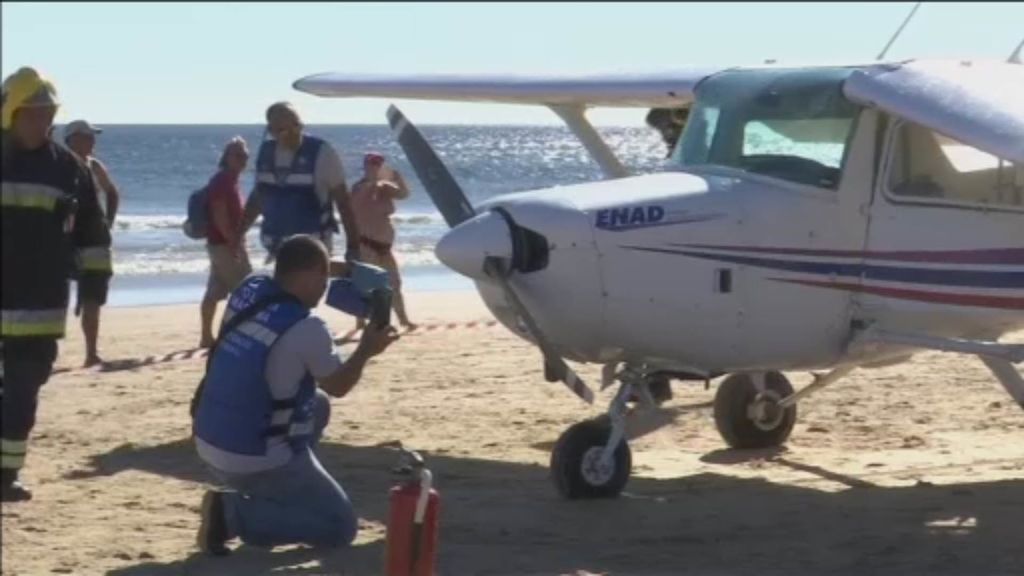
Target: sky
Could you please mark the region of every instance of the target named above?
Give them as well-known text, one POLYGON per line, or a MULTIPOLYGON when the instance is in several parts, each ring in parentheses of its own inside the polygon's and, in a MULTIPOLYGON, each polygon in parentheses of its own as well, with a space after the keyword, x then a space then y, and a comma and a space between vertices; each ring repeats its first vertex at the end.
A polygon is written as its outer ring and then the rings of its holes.
MULTIPOLYGON (((285 3, 2 3, 2 76, 26 64, 35 67, 55 82, 63 103, 57 122, 82 117, 99 124, 259 124, 268 103, 282 99, 294 102, 308 124, 383 124, 389 101, 380 99, 326 99, 300 93, 290 87, 297 78, 320 72, 387 73, 472 73, 559 74, 670 70, 691 65, 732 65, 757 63, 771 57, 781 62, 821 61, 861 62, 873 60, 911 9, 914 3, 534 3, 387 3, 377 4, 285 3)), ((924 3, 888 54, 890 58, 935 57, 1006 59, 1024 36, 1024 3, 924 3)), ((536 106, 395 101, 418 124, 559 124, 553 112, 536 106)), ((590 117, 598 125, 641 125, 644 111, 633 109, 598 109, 590 117)))

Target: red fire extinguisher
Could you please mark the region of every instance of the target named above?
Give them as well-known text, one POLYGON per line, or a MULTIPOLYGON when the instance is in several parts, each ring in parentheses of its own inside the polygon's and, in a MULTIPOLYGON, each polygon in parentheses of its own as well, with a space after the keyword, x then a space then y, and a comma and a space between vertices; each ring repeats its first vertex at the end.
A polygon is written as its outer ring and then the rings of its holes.
POLYGON ((425 466, 423 459, 417 452, 403 451, 403 464, 394 471, 402 476, 400 482, 390 490, 390 509, 386 540, 386 576, 433 576, 436 559, 438 535, 439 493, 432 488, 432 474, 425 466))

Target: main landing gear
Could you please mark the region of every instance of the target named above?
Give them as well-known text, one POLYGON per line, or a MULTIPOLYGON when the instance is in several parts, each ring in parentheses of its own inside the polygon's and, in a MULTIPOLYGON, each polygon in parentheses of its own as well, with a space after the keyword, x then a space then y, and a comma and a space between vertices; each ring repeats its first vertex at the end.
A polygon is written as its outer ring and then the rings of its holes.
POLYGON ((781 445, 788 439, 796 420, 797 413, 795 404, 783 408, 778 402, 794 393, 794 389, 786 377, 780 372, 750 374, 742 373, 729 375, 719 386, 713 403, 716 428, 723 439, 730 447, 740 449, 768 448, 781 445))

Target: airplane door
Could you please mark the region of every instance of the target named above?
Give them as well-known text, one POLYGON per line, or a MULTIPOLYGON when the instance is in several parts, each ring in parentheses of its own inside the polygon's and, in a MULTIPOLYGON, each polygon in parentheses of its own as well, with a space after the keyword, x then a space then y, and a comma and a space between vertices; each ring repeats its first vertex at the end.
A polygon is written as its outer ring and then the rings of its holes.
POLYGON ((776 206, 751 204, 744 218, 746 244, 758 247, 758 258, 746 261, 737 270, 737 283, 748 287, 742 294, 743 328, 740 340, 742 349, 747 351, 752 365, 771 362, 797 367, 824 366, 839 360, 845 351, 858 303, 861 278, 858 272, 864 261, 864 249, 867 243, 873 175, 875 171, 875 150, 877 115, 870 109, 858 113, 847 143, 838 186, 834 189, 789 194, 790 199, 776 206))
POLYGON ((883 143, 883 161, 875 186, 861 299, 862 314, 911 330, 943 331, 943 327, 969 329, 973 320, 980 328, 1004 325, 1009 328, 1024 321, 1024 287, 1019 280, 1024 264, 1024 169, 907 120, 890 121, 883 143))

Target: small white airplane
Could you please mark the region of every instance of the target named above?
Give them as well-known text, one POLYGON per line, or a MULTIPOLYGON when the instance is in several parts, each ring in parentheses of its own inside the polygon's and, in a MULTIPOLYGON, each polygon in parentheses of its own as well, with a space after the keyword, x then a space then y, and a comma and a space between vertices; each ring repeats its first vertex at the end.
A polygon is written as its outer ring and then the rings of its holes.
POLYGON ((624 435, 627 401, 654 406, 653 390, 663 390, 668 379, 705 381, 725 374, 714 399, 714 420, 725 443, 736 448, 772 447, 785 443, 795 423, 797 402, 857 369, 892 365, 923 349, 976 355, 1024 409, 1024 379, 1016 365, 1024 361, 1024 345, 997 342, 1004 334, 1024 327, 1024 74, 1019 47, 1010 61, 911 61, 804 67, 773 65, 719 69, 691 69, 665 74, 565 78, 314 75, 295 82, 297 90, 328 97, 362 96, 546 105, 563 118, 607 176, 607 180, 499 196, 473 207, 419 132, 395 107, 388 111, 389 122, 418 175, 452 229, 439 242, 436 255, 448 266, 472 279, 493 315, 513 332, 539 345, 549 381, 561 380, 587 403, 595 395, 564 361, 603 364, 602 387, 620 383, 606 417, 578 423, 563 433, 551 455, 552 476, 560 493, 569 498, 615 497, 631 475, 631 454, 624 435), (590 106, 689 108, 688 122, 664 173, 632 176, 584 116, 590 106), (782 371, 815 371, 813 383, 796 392, 782 371))

